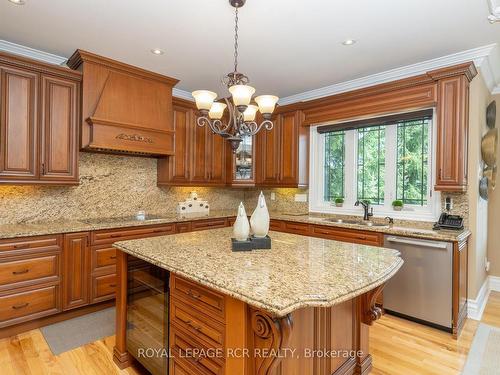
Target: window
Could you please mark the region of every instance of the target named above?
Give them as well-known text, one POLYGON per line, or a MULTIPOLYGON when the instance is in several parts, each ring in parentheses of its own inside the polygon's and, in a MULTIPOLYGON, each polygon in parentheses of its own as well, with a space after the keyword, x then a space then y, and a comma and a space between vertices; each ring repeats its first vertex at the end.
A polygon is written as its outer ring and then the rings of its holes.
POLYGON ((384 216, 388 215, 401 218, 408 217, 425 220, 435 219, 439 213, 440 207, 439 193, 432 191, 433 161, 432 156, 433 142, 432 111, 428 110, 405 114, 401 114, 340 124, 311 127, 310 210, 318 212, 334 212, 350 214, 360 214, 361 210, 353 204, 358 200, 370 201, 376 215, 384 216), (391 204, 395 200, 403 201, 405 208, 400 212, 394 211, 391 204), (332 202, 337 198, 344 198, 343 207, 336 207, 332 202))

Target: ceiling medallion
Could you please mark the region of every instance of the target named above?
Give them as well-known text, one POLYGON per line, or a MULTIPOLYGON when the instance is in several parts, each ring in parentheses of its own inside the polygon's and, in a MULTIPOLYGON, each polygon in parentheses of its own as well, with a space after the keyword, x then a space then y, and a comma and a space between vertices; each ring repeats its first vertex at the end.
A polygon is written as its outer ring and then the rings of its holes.
POLYGON ((217 93, 206 90, 199 90, 192 92, 199 112, 197 119, 197 125, 201 127, 208 125, 212 132, 225 138, 230 142, 233 152, 237 150, 244 136, 252 136, 258 133, 263 127, 268 130, 272 129, 274 125, 271 119, 272 114, 279 98, 272 95, 262 95, 255 98, 256 105, 251 103, 255 89, 248 85, 250 81, 248 77, 242 73, 238 72, 238 10, 244 5, 246 0, 228 0, 235 9, 234 67, 234 71, 223 77, 222 82, 228 89, 231 95, 231 100, 224 98, 225 103, 216 101, 217 93), (259 123, 255 121, 258 110, 262 114, 263 121, 259 123), (223 119, 225 108, 228 108, 229 115, 226 123, 223 119))

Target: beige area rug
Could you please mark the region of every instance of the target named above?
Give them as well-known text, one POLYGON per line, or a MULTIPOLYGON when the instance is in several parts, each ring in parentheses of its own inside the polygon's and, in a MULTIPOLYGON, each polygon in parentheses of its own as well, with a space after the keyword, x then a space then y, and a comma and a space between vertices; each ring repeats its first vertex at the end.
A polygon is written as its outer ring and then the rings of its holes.
POLYGON ((465 367, 462 373, 464 375, 496 375, 500 374, 500 329, 481 323, 478 328, 468 355, 465 367))

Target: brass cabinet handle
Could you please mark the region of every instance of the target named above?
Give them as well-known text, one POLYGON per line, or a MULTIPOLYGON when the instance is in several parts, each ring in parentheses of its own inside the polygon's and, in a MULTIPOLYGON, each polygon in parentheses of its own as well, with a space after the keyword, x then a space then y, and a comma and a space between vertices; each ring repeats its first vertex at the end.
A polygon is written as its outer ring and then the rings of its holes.
POLYGON ((185 323, 188 325, 192 328, 196 330, 197 331, 201 331, 202 327, 193 323, 191 320, 189 320, 185 323))
POLYGON ((16 310, 24 308, 28 306, 29 304, 27 301, 26 303, 18 305, 15 305, 11 307, 16 310))
POLYGON ((17 271, 13 271, 12 274, 14 275, 18 275, 25 274, 29 272, 29 269, 23 269, 25 270, 17 271))
POLYGON ((117 257, 115 254, 114 256, 110 256, 110 259, 116 259, 117 257))
POLYGON ((27 244, 21 244, 19 245, 15 245, 13 246, 15 250, 16 249, 22 249, 27 248, 30 246, 27 244))
POLYGON ((116 286, 116 284, 114 283, 110 284, 109 283, 109 287, 115 288, 116 286))
POLYGON ((195 299, 199 299, 201 296, 200 294, 195 292, 191 289, 190 288, 187 292, 187 294, 191 297, 195 299))

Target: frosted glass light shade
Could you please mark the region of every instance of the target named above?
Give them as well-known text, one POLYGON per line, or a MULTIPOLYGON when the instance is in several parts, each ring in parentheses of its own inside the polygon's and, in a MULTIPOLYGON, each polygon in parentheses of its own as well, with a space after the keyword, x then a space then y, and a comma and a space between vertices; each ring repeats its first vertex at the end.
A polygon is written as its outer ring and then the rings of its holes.
POLYGON ((257 110, 258 112, 258 107, 254 105, 248 105, 248 106, 244 112, 243 114, 245 123, 246 122, 249 121, 254 121, 256 116, 257 110))
POLYGON ((279 98, 277 96, 269 95, 262 95, 255 98, 255 100, 259 107, 259 111, 263 114, 269 114, 273 113, 274 110, 277 102, 278 102, 279 98))
POLYGON ((210 110, 215 99, 216 99, 217 95, 216 93, 206 90, 199 90, 192 92, 192 95, 196 101, 196 105, 199 110, 210 110))
POLYGON ((223 116, 224 111, 227 106, 226 104, 217 102, 214 102, 211 107, 209 113, 209 117, 212 119, 221 119, 223 116))
POLYGON ((253 94, 255 93, 255 89, 253 87, 246 85, 236 85, 229 87, 229 89, 228 89, 232 95, 233 102, 235 106, 244 106, 249 105, 250 102, 253 94))

